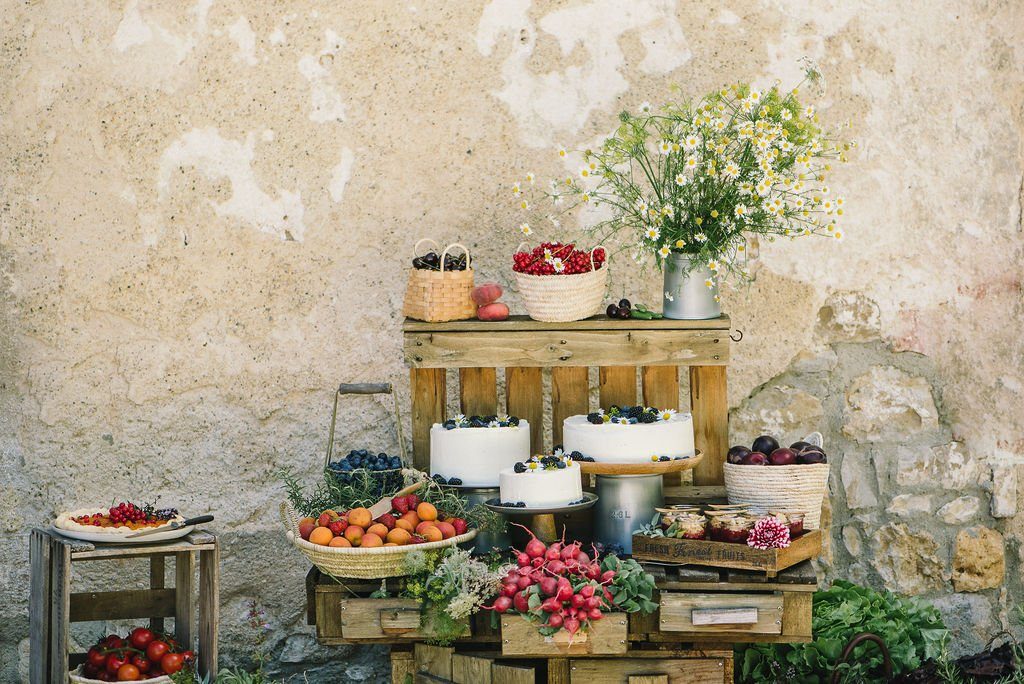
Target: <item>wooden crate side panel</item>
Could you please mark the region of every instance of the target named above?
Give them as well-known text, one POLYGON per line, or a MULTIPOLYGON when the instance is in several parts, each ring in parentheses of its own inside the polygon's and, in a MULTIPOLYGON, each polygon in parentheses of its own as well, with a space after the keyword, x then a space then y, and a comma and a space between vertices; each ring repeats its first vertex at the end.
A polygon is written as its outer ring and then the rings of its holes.
POLYGON ((413 464, 416 469, 429 472, 430 464, 430 428, 434 423, 443 422, 447 395, 446 386, 446 373, 444 368, 413 368, 410 372, 412 403, 412 430, 413 464))
POLYGON ((174 617, 176 608, 175 599, 176 589, 143 589, 141 590, 125 590, 105 592, 88 592, 72 593, 70 597, 70 621, 75 622, 102 620, 125 620, 143 618, 155 618, 174 617))
POLYGON ((460 408, 462 413, 467 416, 478 415, 491 415, 497 413, 497 389, 496 368, 491 367, 487 368, 463 368, 459 370, 460 382, 460 408))
POLYGON ((422 673, 448 680, 452 679, 452 658, 454 654, 454 648, 418 643, 414 647, 414 654, 417 673, 422 673))
POLYGON ((492 666, 495 660, 490 657, 476 655, 456 653, 452 659, 453 683, 458 684, 492 684, 492 666))
POLYGON ((530 425, 531 435, 531 450, 533 454, 544 453, 544 403, 542 369, 535 367, 508 367, 506 371, 506 401, 508 413, 528 421, 530 425))
MULTIPOLYGON (((340 636, 346 640, 415 639, 423 639, 429 636, 420 631, 421 603, 414 599, 341 599, 338 603, 338 611, 340 615, 340 636)), ((463 633, 469 634, 468 622, 463 633)))
POLYGON ((539 632, 536 625, 520 615, 507 615, 502 617, 501 624, 502 654, 506 656, 532 656, 615 655, 626 653, 628 646, 628 621, 626 613, 610 613, 591 625, 589 631, 584 634, 577 634, 570 644, 566 631, 562 630, 551 637, 546 637, 539 632))
POLYGON ((659 627, 662 632, 714 633, 719 632, 739 632, 757 634, 782 634, 783 596, 774 594, 735 594, 727 593, 689 594, 661 592, 659 627))
POLYGON ((804 592, 784 592, 783 597, 783 605, 782 632, 784 636, 805 638, 810 641, 812 634, 812 616, 813 594, 804 592))
POLYGON ((689 368, 691 401, 696 448, 704 453, 704 458, 693 470, 693 485, 724 485, 724 470, 723 466, 728 448, 728 409, 726 375, 726 367, 706 364, 693 366, 689 368))
POLYGON ((51 537, 40 529, 33 529, 30 538, 30 563, 31 567, 30 590, 30 661, 29 666, 30 682, 50 682, 50 662, 51 654, 49 646, 51 636, 49 603, 51 598, 51 537))
POLYGON ((406 684, 413 681, 416 673, 414 656, 412 650, 405 650, 391 649, 390 655, 391 671, 391 684, 406 684))
POLYGON ((491 680, 492 684, 535 684, 536 678, 536 674, 534 668, 526 666, 495 662, 492 667, 491 680))
MULTIPOLYGON (((165 557, 161 555, 155 555, 150 557, 150 576, 149 585, 151 589, 162 589, 165 587, 166 575, 166 568, 165 557)), ((154 617, 150 621, 150 629, 157 632, 164 632, 164 618, 154 617)))
POLYGON ((68 681, 68 664, 67 660, 70 614, 71 548, 63 543, 53 542, 50 557, 51 562, 50 633, 50 681, 55 684, 63 684, 68 681))
POLYGON ((631 406, 637 404, 637 369, 633 366, 602 366, 599 370, 599 394, 601 407, 606 410, 613 404, 621 406, 631 406))
POLYGON ((584 414, 588 412, 589 404, 588 368, 560 368, 552 368, 551 392, 553 445, 562 444, 562 426, 564 419, 573 415, 584 414))
POLYGON ((724 677, 726 658, 675 659, 628 659, 572 659, 571 664, 571 684, 628 684, 630 677, 639 675, 650 676, 665 676, 670 684, 726 684, 724 677))
POLYGON ((654 365, 724 366, 728 363, 729 351, 727 334, 723 331, 678 331, 658 330, 622 331, 609 330, 605 331, 546 331, 513 333, 469 332, 406 333, 404 340, 405 363, 412 368, 453 368, 527 366, 533 367, 604 366, 618 365, 626 361, 635 366, 654 365))
POLYGON ((220 569, 219 564, 219 544, 215 543, 213 550, 199 551, 198 634, 199 641, 198 662, 200 673, 214 678, 218 672, 219 648, 218 634, 220 613, 219 590, 220 569))
POLYGON ((193 640, 196 610, 193 595, 195 568, 196 564, 194 554, 190 552, 180 552, 175 554, 175 612, 174 617, 175 637, 177 641, 191 649, 195 648, 193 640))

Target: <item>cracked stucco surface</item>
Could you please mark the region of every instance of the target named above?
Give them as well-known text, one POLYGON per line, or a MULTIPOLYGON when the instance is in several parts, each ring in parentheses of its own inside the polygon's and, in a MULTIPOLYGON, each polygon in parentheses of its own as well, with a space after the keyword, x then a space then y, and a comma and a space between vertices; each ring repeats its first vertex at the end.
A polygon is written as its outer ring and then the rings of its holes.
MULTIPOLYGON (((32 3, 0 0, 0 529, 0 597, 0 681, 16 680, 25 663, 27 530, 72 504, 161 493, 162 501, 216 513, 224 544, 224 659, 244 658, 251 636, 238 622, 250 597, 267 607, 274 666, 360 681, 382 676, 376 652, 315 648, 301 617, 303 561, 286 547, 276 526, 276 465, 315 466, 323 450, 330 388, 341 380, 394 380, 405 388, 398 320, 407 258, 416 238, 459 239, 474 251, 481 279, 508 280, 515 221, 504 195, 511 180, 530 170, 542 177, 562 173, 553 146, 586 147, 610 130, 620 109, 665 99, 672 84, 693 95, 738 78, 794 83, 802 56, 818 59, 829 83, 821 108, 829 121, 852 120, 860 152, 833 182, 850 199, 845 243, 762 243, 754 285, 725 295, 725 307, 747 337, 735 347, 729 397, 746 426, 752 409, 800 425, 799 406, 808 406, 856 458, 834 473, 835 558, 823 571, 884 585, 909 566, 929 570, 904 586, 929 592, 955 613, 1007 617, 1006 604, 1019 603, 1024 520, 1013 459, 1024 452, 1021 233, 1024 34, 1016 2, 914 4, 757 2, 685 3, 672 0, 466 3, 144 2, 32 3), (863 549, 888 553, 930 526, 927 512, 893 522, 885 504, 906 487, 939 507, 959 494, 929 494, 902 483, 894 469, 922 454, 963 454, 974 463, 967 487, 980 504, 974 522, 1000 530, 1006 540, 1006 587, 959 595, 947 581, 955 529, 935 531, 897 566, 854 559, 863 549), (872 439, 871 397, 906 396, 936 409, 924 428, 900 440, 887 433, 872 439), (844 394, 859 387, 851 437, 844 394), (820 400, 774 405, 797 392, 820 400), (909 375, 896 393, 877 386, 909 375)), ((613 293, 654 302, 660 284, 624 262, 613 266, 613 293)), ((387 442, 386 407, 376 405, 350 427, 352 442, 387 442)))

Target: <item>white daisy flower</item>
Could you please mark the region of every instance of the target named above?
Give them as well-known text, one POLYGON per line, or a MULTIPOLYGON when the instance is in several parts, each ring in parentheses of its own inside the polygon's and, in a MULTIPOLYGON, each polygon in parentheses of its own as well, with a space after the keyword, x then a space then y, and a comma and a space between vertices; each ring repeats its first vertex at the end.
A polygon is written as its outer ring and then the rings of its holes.
POLYGON ((740 173, 740 169, 738 165, 733 162, 728 162, 722 172, 725 177, 729 179, 734 179, 738 177, 740 173))
POLYGON ((683 143, 684 147, 688 150, 692 150, 696 148, 699 144, 699 140, 697 136, 691 134, 685 138, 683 143))
POLYGON ((466 416, 464 414, 460 413, 454 417, 454 421, 457 423, 462 423, 467 422, 466 416))
POLYGON ((696 158, 692 156, 686 159, 685 165, 686 169, 690 170, 694 170, 698 167, 698 162, 696 158))
POLYGON ((838 230, 838 229, 833 232, 833 237, 838 240, 841 241, 845 238, 843 230, 838 230))
POLYGON ((628 418, 626 417, 619 417, 615 419, 615 422, 622 425, 629 425, 630 423, 628 418))
POLYGON ((512 192, 514 196, 518 196, 521 194, 521 190, 520 185, 519 183, 514 183, 512 186, 512 192))
POLYGON ((673 142, 669 140, 662 140, 659 144, 658 150, 661 154, 666 155, 670 154, 672 151, 673 142))
POLYGON ((566 148, 565 147, 560 145, 557 149, 558 156, 561 158, 565 158, 566 157, 568 153, 566 148))
POLYGON ((520 203, 520 207, 524 210, 528 210, 530 206, 529 202, 525 199, 522 199, 520 203))
POLYGON ((786 109, 782 109, 780 113, 781 118, 787 121, 792 119, 792 114, 790 110, 786 109))
POLYGON ((668 257, 671 251, 667 245, 663 245, 658 251, 658 254, 663 258, 668 257))
POLYGON ((741 218, 748 214, 748 208, 743 204, 737 204, 734 209, 734 213, 737 218, 741 218))
POLYGON ((684 249, 685 247, 685 241, 681 239, 677 239, 675 243, 675 247, 679 249, 684 249))
POLYGON ((698 242, 703 243, 707 241, 707 237, 703 232, 699 232, 694 235, 694 240, 698 242))
POLYGON ((547 248, 544 251, 544 259, 546 262, 550 262, 552 260, 553 256, 551 249, 547 248))
POLYGON ((528 222, 522 222, 519 227, 520 232, 525 236, 529 236, 532 235, 533 231, 528 222))
POLYGON ((500 423, 496 420, 493 420, 488 423, 488 427, 494 428, 499 427, 500 427, 500 423))
POLYGON ((532 173, 528 172, 526 175, 526 179, 529 184, 534 184, 535 180, 535 175, 532 173))
POLYGON ((715 285, 713 279, 709 279, 711 278, 705 280, 705 286, 709 289, 713 289, 715 285))
POLYGON ((665 409, 660 413, 659 417, 662 421, 666 421, 671 420, 673 416, 677 415, 677 411, 673 409, 665 409))
POLYGON ((662 215, 669 218, 674 218, 674 208, 670 205, 666 205, 662 208, 661 213, 662 215))
POLYGON ((584 167, 580 167, 579 172, 580 177, 585 178, 590 177, 591 173, 591 169, 585 165, 584 167))
POLYGON ((556 273, 561 273, 565 270, 565 266, 563 262, 562 259, 556 257, 551 260, 552 267, 556 273))
POLYGON ((718 272, 720 265, 716 260, 710 260, 707 265, 709 269, 713 272, 718 272))
POLYGON ((675 181, 676 185, 681 187, 686 185, 688 182, 688 177, 682 173, 680 173, 675 175, 675 181))
POLYGON ((804 110, 804 116, 807 118, 812 118, 815 113, 815 109, 813 105, 808 105, 804 110))
POLYGON ((649 226, 645 231, 645 235, 649 240, 653 241, 657 240, 660 236, 660 231, 657 227, 653 226, 649 226))
POLYGON ((650 114, 652 110, 652 106, 650 102, 644 101, 639 105, 638 109, 639 113, 645 115, 650 114))
POLYGON ((748 96, 752 102, 759 102, 761 98, 761 92, 756 90, 751 90, 748 96))
POLYGON ((591 198, 590 194, 586 192, 584 192, 581 196, 581 201, 585 203, 589 203, 591 198))

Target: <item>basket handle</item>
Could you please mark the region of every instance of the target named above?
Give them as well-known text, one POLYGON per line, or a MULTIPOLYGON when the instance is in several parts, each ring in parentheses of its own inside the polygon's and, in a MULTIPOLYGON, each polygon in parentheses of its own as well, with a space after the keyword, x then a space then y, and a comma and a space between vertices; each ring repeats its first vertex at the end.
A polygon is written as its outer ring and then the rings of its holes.
POLYGON ((403 464, 407 464, 408 460, 405 442, 402 430, 402 422, 397 395, 391 383, 341 383, 335 393, 331 419, 327 449, 324 465, 329 465, 333 452, 334 441, 339 400, 342 395, 359 394, 359 395, 388 394, 392 396, 398 443, 403 464))
POLYGON ((466 256, 466 266, 468 270, 471 266, 471 258, 468 249, 460 243, 451 243, 445 248, 440 257, 440 261, 441 273, 445 272, 445 260, 449 252, 454 246, 462 249, 466 256))
POLYGON ((435 251, 440 249, 437 242, 430 238, 422 238, 416 242, 414 246, 413 253, 414 256, 418 256, 419 250, 420 245, 424 242, 428 242, 434 244, 435 251))
POLYGON ((607 261, 608 250, 602 243, 593 247, 590 251, 590 259, 592 268, 592 272, 598 270, 594 261, 594 252, 599 248, 605 251, 605 258, 607 261))
POLYGON ((516 247, 515 252, 518 253, 524 245, 525 246, 529 249, 529 243, 525 241, 523 241, 516 247))

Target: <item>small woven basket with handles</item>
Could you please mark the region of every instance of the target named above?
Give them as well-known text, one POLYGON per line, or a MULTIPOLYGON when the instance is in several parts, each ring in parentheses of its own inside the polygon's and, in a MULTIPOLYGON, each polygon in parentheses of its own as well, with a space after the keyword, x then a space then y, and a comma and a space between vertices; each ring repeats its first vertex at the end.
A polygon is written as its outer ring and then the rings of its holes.
MULTIPOLYGON (((595 250, 606 248, 599 245, 590 250, 592 271, 575 274, 533 275, 514 271, 519 293, 531 319, 546 322, 567 322, 581 320, 598 314, 602 307, 607 287, 609 265, 607 259, 599 269, 593 261, 595 250)), ((526 243, 522 243, 516 248, 518 253, 526 243)))
MULTIPOLYGON (((440 322, 471 319, 476 313, 476 307, 471 296, 474 283, 474 274, 468 249, 458 243, 449 244, 440 254, 440 271, 411 267, 404 301, 403 312, 406 317, 427 322, 440 322), (466 270, 445 270, 445 258, 453 248, 460 248, 466 255, 466 270)), ((428 237, 418 241, 414 248, 414 256, 418 254, 421 245, 426 242, 433 244, 435 250, 439 250, 439 245, 428 237)))
MULTIPOLYGON (((820 529, 822 504, 827 492, 830 468, 829 464, 803 464, 779 466, 755 466, 724 463, 724 476, 729 504, 747 504, 756 509, 766 511, 801 511, 805 513, 804 526, 809 529, 820 529)), ((803 440, 821 447, 821 433, 814 433, 803 440)))

